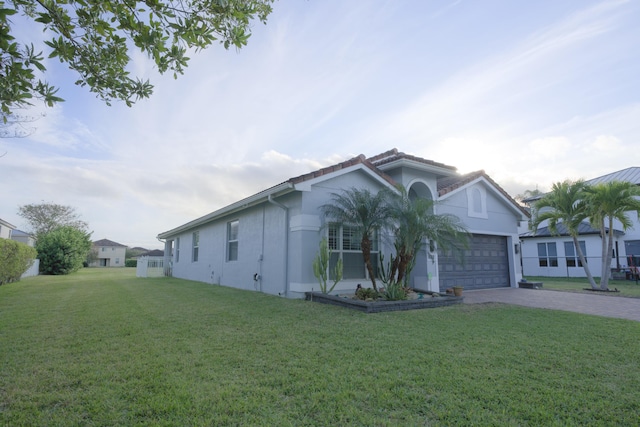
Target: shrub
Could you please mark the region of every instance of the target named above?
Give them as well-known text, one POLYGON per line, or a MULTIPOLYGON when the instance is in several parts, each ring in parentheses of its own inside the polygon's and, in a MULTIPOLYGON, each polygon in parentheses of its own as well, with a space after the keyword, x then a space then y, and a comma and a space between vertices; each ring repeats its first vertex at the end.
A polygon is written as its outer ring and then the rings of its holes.
POLYGON ((76 228, 68 226, 63 226, 52 231, 39 238, 36 247, 40 261, 40 271, 45 274, 62 275, 71 273, 80 269, 83 265, 91 248, 90 234, 76 228))
POLYGON ((388 283, 385 289, 384 296, 386 300, 392 301, 396 301, 403 300, 407 299, 407 289, 399 283, 388 283))
POLYGON ((137 267, 137 260, 135 259, 129 259, 125 260, 125 267, 137 267))
POLYGON ((358 288, 355 295, 357 299, 361 300, 365 300, 369 299, 376 300, 379 298, 380 293, 372 288, 358 288))
POLYGON ((327 283, 331 253, 330 248, 329 250, 327 239, 323 238, 320 243, 320 247, 315 259, 313 261, 312 266, 314 275, 319 281, 321 292, 325 294, 332 291, 340 280, 342 279, 343 271, 343 261, 339 258, 332 272, 334 284, 327 290, 327 283))
POLYGON ((25 244, 11 240, 0 238, 0 285, 20 280, 23 273, 28 270, 37 254, 35 249, 25 244))

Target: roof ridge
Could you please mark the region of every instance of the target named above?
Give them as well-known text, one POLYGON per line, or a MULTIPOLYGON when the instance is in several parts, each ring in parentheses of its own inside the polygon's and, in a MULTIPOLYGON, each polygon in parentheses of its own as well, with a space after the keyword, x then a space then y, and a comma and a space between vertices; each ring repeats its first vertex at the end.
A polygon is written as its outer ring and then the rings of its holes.
POLYGON ((362 153, 360 155, 339 163, 332 165, 291 178, 284 182, 288 182, 294 184, 300 183, 310 179, 325 175, 357 164, 363 163, 366 161, 366 157, 362 153))
POLYGON ((374 156, 369 157, 367 160, 374 164, 379 161, 386 158, 394 156, 395 155, 402 154, 404 153, 399 153, 397 148, 392 148, 392 149, 374 156))

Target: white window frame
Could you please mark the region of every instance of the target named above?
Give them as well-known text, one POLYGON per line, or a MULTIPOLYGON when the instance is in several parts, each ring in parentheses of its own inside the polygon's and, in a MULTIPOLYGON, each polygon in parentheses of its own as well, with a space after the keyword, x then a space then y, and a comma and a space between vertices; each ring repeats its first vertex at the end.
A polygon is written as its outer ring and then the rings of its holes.
MULTIPOLYGON (((583 265, 576 249, 573 241, 564 241, 565 256, 566 264, 568 268, 579 267, 583 267, 583 265)), ((587 261, 587 256, 586 245, 585 241, 578 241, 578 242, 585 258, 586 263, 587 261)))
MULTIPOLYGON (((356 237, 355 227, 334 223, 330 223, 327 232, 327 238, 329 247, 331 254, 329 265, 329 276, 333 279, 333 271, 338 259, 342 259, 343 263, 343 280, 369 280, 370 278, 362 255, 362 251, 360 246, 361 240, 356 237), (356 253, 358 257, 357 268, 362 261, 362 270, 361 274, 353 271, 353 266, 349 266, 349 258, 356 253)), ((374 273, 378 278, 379 242, 379 232, 376 231, 371 238, 372 247, 371 254, 371 260, 373 265, 374 273)))
POLYGON ((227 254, 226 259, 228 262, 237 261, 239 257, 239 220, 235 219, 227 223, 227 254))
POLYGON ((537 244, 538 257, 539 263, 539 267, 551 267, 553 268, 558 267, 558 262, 557 247, 556 242, 541 242, 537 244), (550 255, 550 248, 554 248, 555 255, 550 255), (541 253, 540 248, 544 246, 544 253, 541 253))
POLYGON ((192 235, 192 262, 197 262, 199 258, 199 231, 195 231, 192 235))

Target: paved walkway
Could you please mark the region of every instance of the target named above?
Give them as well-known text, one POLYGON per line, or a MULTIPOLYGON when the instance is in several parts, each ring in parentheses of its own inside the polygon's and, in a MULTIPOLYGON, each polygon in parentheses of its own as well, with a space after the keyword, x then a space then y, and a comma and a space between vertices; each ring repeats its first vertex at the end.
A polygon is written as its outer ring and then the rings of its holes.
POLYGON ((532 307, 569 311, 587 314, 640 321, 640 298, 630 298, 555 291, 538 289, 504 288, 497 289, 464 291, 464 303, 471 304, 480 303, 495 302, 532 307))

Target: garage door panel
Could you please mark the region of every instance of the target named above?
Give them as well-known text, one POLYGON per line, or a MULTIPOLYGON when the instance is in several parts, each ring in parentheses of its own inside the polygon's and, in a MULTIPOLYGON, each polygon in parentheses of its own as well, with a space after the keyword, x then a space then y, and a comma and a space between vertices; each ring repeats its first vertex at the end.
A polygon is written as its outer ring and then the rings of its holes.
POLYGON ((502 236, 472 235, 469 242, 470 246, 468 250, 464 251, 464 262, 460 261, 451 251, 440 253, 438 259, 441 291, 453 286, 462 286, 469 290, 474 289, 483 289, 509 286, 509 267, 507 253, 507 238, 502 236))

